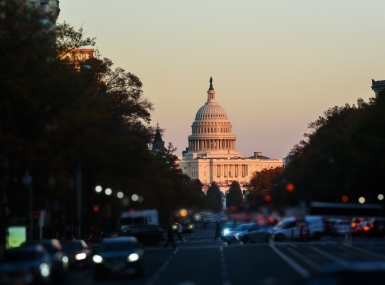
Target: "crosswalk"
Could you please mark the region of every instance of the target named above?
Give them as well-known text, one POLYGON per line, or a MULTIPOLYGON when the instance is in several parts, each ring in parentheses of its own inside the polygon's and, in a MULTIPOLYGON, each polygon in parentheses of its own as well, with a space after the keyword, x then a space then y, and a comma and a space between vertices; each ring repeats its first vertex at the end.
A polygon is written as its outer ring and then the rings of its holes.
POLYGON ((187 240, 185 241, 190 243, 193 242, 204 242, 213 241, 215 234, 215 225, 209 225, 205 228, 207 229, 202 229, 202 227, 200 224, 196 224, 196 227, 193 233, 189 234, 183 234, 183 237, 187 240))

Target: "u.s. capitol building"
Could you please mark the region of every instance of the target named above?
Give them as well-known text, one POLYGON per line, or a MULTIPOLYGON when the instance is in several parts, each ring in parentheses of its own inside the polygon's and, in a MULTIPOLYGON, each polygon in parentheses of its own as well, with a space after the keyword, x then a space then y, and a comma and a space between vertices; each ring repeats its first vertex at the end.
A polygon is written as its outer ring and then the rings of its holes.
POLYGON ((195 120, 192 125, 192 133, 188 138, 188 147, 180 158, 179 163, 182 171, 193 179, 198 179, 206 185, 214 181, 223 186, 227 185, 236 180, 242 185, 246 184, 249 182, 253 172, 261 170, 283 166, 283 160, 275 158, 271 159, 262 155, 262 152, 254 152, 254 156, 245 158, 240 153, 236 151, 236 137, 232 132, 232 125, 228 118, 226 111, 216 102, 216 93, 213 87, 212 80, 210 78, 210 87, 207 93, 207 101, 196 113, 195 120))

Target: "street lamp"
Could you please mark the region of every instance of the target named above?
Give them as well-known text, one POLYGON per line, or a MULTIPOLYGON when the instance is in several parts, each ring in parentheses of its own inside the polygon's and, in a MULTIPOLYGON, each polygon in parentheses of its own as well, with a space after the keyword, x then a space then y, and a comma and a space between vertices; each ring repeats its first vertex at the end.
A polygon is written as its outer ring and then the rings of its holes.
POLYGON ((109 196, 110 195, 112 194, 112 190, 109 188, 108 187, 105 191, 105 194, 109 196))
POLYGON ((117 195, 118 198, 121 199, 125 196, 124 195, 123 192, 118 192, 117 195))
POLYGON ((28 240, 32 240, 33 238, 33 215, 32 210, 33 212, 33 193, 32 178, 27 170, 25 174, 22 178, 22 181, 23 183, 26 187, 28 191, 28 215, 27 215, 29 222, 29 233, 28 240))
POLYGON ((102 187, 99 185, 95 187, 95 191, 98 193, 100 193, 102 191, 102 187))

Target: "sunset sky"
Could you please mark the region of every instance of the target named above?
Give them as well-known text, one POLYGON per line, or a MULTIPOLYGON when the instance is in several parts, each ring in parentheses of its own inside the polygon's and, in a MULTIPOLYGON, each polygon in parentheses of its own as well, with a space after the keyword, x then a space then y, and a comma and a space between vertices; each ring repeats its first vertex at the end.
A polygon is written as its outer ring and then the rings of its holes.
POLYGON ((385 29, 385 0, 267 0, 263 1, 253 0, 182 0, 61 0, 59 22, 65 21, 77 27, 83 26, 87 36, 96 37, 98 48, 103 56, 111 59, 118 66, 137 75, 143 83, 144 96, 154 103, 155 110, 152 114, 152 124, 166 129, 164 137, 165 143, 172 142, 177 148, 177 156, 187 147, 187 139, 197 111, 206 102, 210 76, 212 77, 218 103, 226 110, 233 127, 233 132, 237 137, 237 150, 244 156, 251 156, 254 151, 262 151, 264 155, 274 158, 283 158, 308 130, 307 126, 330 107, 347 103, 352 104, 360 97, 366 101, 375 94, 371 89, 371 79, 380 80, 385 78, 385 29))

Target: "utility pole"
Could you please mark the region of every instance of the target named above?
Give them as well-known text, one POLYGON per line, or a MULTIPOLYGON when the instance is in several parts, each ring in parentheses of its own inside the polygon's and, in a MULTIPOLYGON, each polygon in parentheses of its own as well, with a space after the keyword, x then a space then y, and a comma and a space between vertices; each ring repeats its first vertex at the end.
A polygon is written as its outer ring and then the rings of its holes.
POLYGON ((82 211, 82 171, 81 167, 80 150, 79 152, 77 170, 77 207, 78 227, 78 236, 81 236, 81 231, 82 211))

